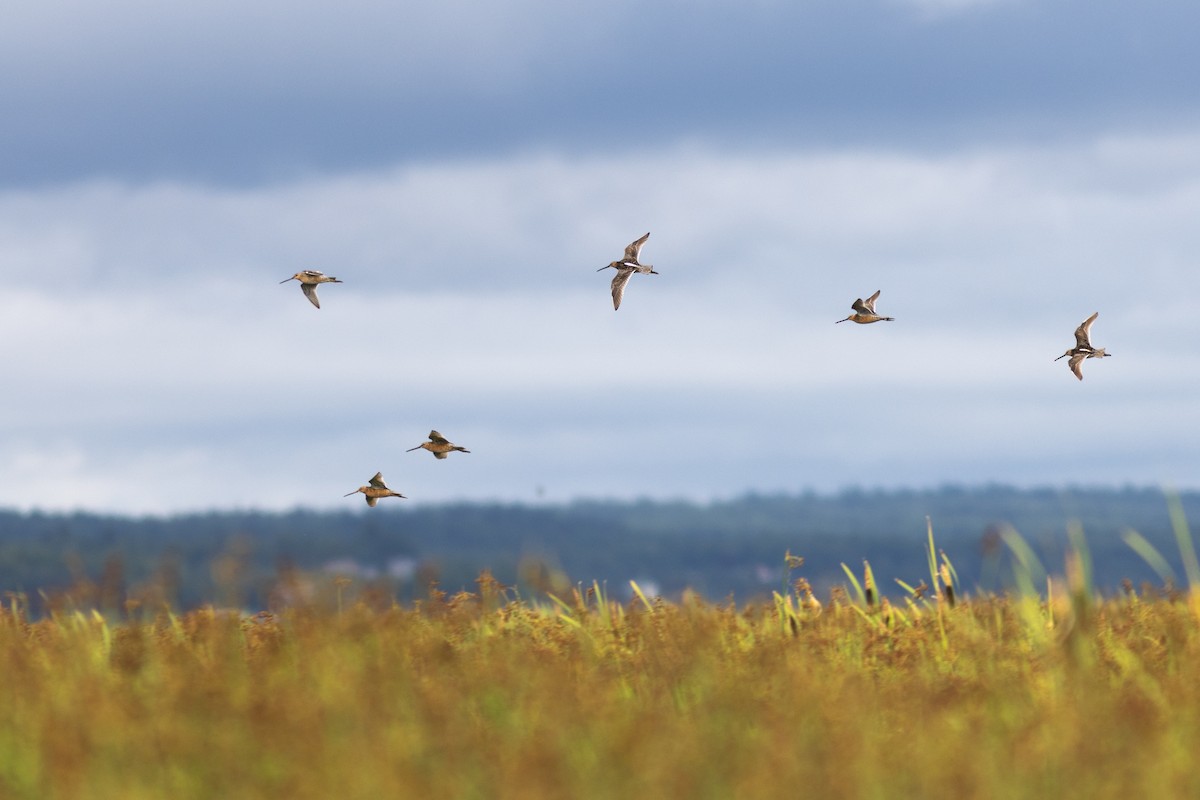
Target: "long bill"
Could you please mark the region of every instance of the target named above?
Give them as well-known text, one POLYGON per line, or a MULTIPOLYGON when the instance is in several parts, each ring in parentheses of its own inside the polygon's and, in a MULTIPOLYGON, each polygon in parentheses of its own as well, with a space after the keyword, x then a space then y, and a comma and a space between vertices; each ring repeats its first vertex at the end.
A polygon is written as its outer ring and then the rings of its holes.
POLYGON ((411 452, 422 448, 422 444, 417 446, 409 449, 404 452, 411 452))
POLYGON ((353 491, 342 496, 347 497, 348 497, 356 493, 362 492, 361 488, 353 491))

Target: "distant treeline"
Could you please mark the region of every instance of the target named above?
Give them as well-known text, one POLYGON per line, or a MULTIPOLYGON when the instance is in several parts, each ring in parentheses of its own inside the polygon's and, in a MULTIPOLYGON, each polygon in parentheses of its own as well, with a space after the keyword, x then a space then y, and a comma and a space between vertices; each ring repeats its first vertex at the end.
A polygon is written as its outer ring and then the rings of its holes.
MULTIPOLYGON (((1098 587, 1114 592, 1123 579, 1162 585, 1162 580, 1121 538, 1129 528, 1141 533, 1168 559, 1182 585, 1183 570, 1165 495, 1156 489, 1019 489, 989 486, 912 491, 847 490, 837 494, 751 495, 715 503, 579 501, 564 505, 455 504, 367 509, 351 512, 218 512, 159 518, 0 511, 0 590, 38 614, 50 606, 88 605, 120 611, 131 606, 189 608, 208 603, 256 609, 297 602, 328 602, 342 592, 386 602, 424 597, 434 581, 445 592, 470 587, 483 568, 525 595, 598 581, 622 598, 632 578, 648 591, 672 597, 689 588, 711 599, 750 600, 785 586, 784 553, 806 559, 792 577, 805 576, 821 591, 845 580, 841 562, 858 571, 868 559, 884 593, 899 594, 894 577, 915 584, 928 577, 926 519, 930 517, 938 547, 952 559, 966 591, 1001 591, 1011 582, 1012 556, 1000 532, 1014 528, 1032 547, 1052 575, 1061 572, 1068 525, 1079 524, 1087 537, 1098 587)), ((1180 495, 1187 517, 1200 522, 1200 492, 1180 495)))

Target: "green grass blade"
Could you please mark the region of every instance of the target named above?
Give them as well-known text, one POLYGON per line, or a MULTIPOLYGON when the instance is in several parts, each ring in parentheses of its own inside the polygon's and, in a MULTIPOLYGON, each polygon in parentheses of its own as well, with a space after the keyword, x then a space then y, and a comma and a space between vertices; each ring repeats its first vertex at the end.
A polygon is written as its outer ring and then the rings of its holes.
POLYGON ((1127 528, 1122 534, 1123 541, 1141 557, 1155 572, 1162 583, 1176 583, 1175 573, 1163 555, 1145 537, 1135 530, 1127 528))
POLYGON ((630 580, 630 585, 634 593, 641 601, 648 612, 653 613, 654 611, 654 606, 648 599, 635 580, 630 580))
POLYGON ((937 552, 935 545, 931 516, 926 516, 928 540, 927 558, 932 590, 935 597, 940 595, 939 572, 937 562, 937 552))
POLYGON ((866 605, 866 599, 865 592, 861 584, 853 572, 845 563, 841 563, 842 568, 853 586, 859 605, 865 607, 866 605))
POLYGON ((1022 536, 1010 526, 1006 526, 1000 533, 1002 539, 1012 552, 1018 562, 1014 566, 1014 579, 1020 592, 1025 595, 1038 595, 1038 590, 1034 587, 1046 580, 1046 572, 1040 560, 1022 536))
POLYGON ((1194 593, 1200 591, 1200 566, 1192 539, 1180 496, 1174 491, 1166 493, 1168 509, 1173 529, 1181 555, 1190 590, 1194 593))
POLYGON ((1080 522, 1074 521, 1067 525, 1068 540, 1072 551, 1077 559, 1081 574, 1079 577, 1082 585, 1070 587, 1074 591, 1079 591, 1090 597, 1093 590, 1093 567, 1091 555, 1080 522))

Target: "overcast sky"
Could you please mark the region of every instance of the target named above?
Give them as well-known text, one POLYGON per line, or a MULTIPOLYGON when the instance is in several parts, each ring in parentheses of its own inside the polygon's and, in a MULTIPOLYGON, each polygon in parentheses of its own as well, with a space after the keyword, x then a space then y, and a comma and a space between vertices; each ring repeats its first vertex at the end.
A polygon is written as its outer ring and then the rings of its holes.
POLYGON ((342 498, 378 471, 413 504, 454 499, 560 501, 578 497, 717 498, 758 491, 977 484, 1200 486, 1200 321, 1190 306, 1200 283, 1200 5, 1184 0, 1131 4, 1074 0, 869 0, 610 2, 585 10, 550 2, 398 4, 64 2, 8 8, 0 34, 0 262, 7 298, 0 316, 0 507, 155 513, 229 508, 360 507, 362 497, 342 498), (648 230, 642 257, 661 274, 633 276, 619 312, 611 309, 610 272, 595 272, 648 230), (1082 384, 1055 357, 1072 345, 1074 327, 1098 310, 1091 340, 1116 356, 1085 363, 1082 384), (854 300, 877 290, 890 323, 836 325, 854 300), (473 451, 440 462, 413 448, 434 428, 473 451), (345 281, 321 287, 318 311, 286 277, 311 267, 345 281))

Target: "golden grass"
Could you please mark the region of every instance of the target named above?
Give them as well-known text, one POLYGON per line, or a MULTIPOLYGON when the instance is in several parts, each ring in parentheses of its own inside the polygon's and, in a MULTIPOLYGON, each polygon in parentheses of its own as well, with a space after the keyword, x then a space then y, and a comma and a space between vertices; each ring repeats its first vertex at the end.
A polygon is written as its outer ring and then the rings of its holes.
POLYGON ((437 798, 1102 797, 1200 797, 1194 754, 1200 751, 1200 643, 1196 617, 1189 603, 1135 596, 1098 603, 1075 592, 1047 603, 1039 598, 928 600, 860 605, 842 598, 816 604, 802 578, 794 593, 740 609, 689 598, 676 605, 637 594, 626 606, 605 599, 599 587, 555 602, 520 602, 484 574, 478 593, 434 596, 409 608, 346 603, 344 613, 297 609, 251 617, 209 610, 114 623, 82 611, 29 623, 11 607, 0 615, 0 798, 437 798))

